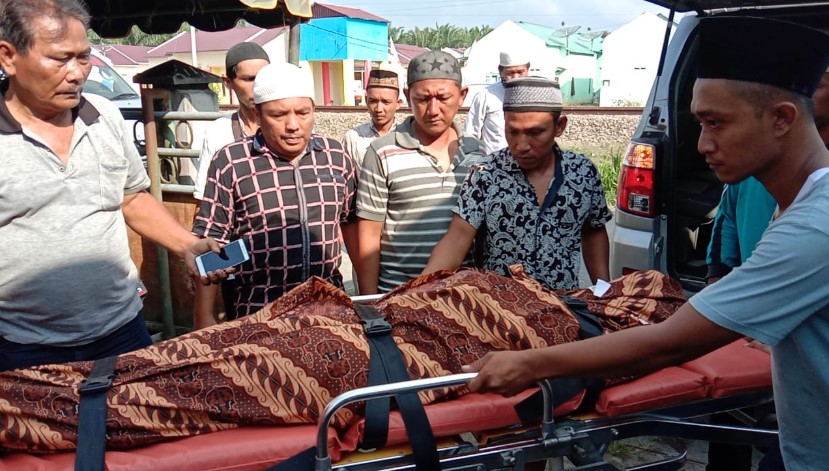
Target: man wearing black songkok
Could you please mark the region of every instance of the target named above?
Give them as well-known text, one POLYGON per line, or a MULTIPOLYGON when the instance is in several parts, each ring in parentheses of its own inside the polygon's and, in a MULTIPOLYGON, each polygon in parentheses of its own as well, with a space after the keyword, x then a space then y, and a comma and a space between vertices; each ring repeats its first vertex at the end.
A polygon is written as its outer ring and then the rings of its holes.
POLYGON ((697 149, 720 179, 729 184, 754 175, 776 199, 779 211, 749 259, 718 282, 705 288, 664 322, 563 345, 527 351, 490 353, 465 369, 480 372, 469 385, 471 391, 489 390, 511 395, 542 378, 561 377, 627 376, 685 362, 748 335, 771 346, 775 401, 780 429, 780 443, 787 470, 829 470, 829 450, 825 444, 826 425, 829 421, 829 368, 829 263, 829 162, 829 154, 813 122, 811 96, 829 64, 829 36, 820 31, 787 22, 747 17, 714 17, 699 21, 699 71, 690 108, 702 127, 697 149))

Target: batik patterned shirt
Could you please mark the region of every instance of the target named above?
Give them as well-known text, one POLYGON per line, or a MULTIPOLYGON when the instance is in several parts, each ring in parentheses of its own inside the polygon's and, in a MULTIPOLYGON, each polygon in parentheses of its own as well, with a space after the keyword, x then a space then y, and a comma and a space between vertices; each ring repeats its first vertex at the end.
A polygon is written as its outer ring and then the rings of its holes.
POLYGON ((475 228, 486 225, 485 261, 484 268, 509 276, 509 265, 522 264, 528 274, 551 289, 570 289, 578 287, 578 275, 581 253, 581 233, 583 227, 603 227, 612 217, 606 203, 604 190, 597 169, 587 157, 570 151, 563 151, 556 146, 555 176, 550 183, 545 201, 539 206, 535 190, 523 171, 514 160, 508 147, 489 156, 491 160, 475 168, 461 187, 454 212, 475 228))
POLYGON ((232 143, 219 151, 211 164, 204 196, 192 231, 197 235, 211 237, 225 243, 240 238, 244 240, 250 253, 250 260, 239 266, 234 284, 236 295, 235 305, 240 316, 252 313, 313 276, 318 276, 342 288, 342 277, 339 271, 341 259, 340 225, 353 216, 355 210, 356 172, 353 162, 338 141, 313 135, 305 153, 291 163, 269 150, 260 131, 255 137, 232 143))

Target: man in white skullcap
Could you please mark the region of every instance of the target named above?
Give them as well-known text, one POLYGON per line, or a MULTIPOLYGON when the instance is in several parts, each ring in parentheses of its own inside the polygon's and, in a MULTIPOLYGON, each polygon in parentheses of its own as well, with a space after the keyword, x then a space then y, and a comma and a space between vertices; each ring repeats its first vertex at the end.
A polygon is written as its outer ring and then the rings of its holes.
MULTIPOLYGON (((211 162, 204 196, 193 229, 196 235, 213 237, 225 243, 242 238, 250 253, 250 259, 239 266, 234 282, 236 315, 250 315, 314 275, 340 287, 344 284, 339 270, 341 259, 341 239, 351 248, 352 234, 345 228, 355 216, 356 167, 338 141, 312 134, 314 123, 314 89, 312 76, 296 66, 286 63, 273 63, 262 68, 254 81, 253 98, 260 126, 256 134, 222 148, 211 162)), ((211 313, 196 313, 193 326, 200 328, 216 323, 211 313)), ((214 295, 200 286, 196 296, 214 295)))
POLYGON ((517 49, 510 51, 501 51, 498 69, 501 81, 488 86, 475 95, 471 104, 467 117, 464 131, 480 140, 484 145, 487 155, 508 146, 504 131, 504 115, 502 110, 504 94, 504 85, 512 79, 528 76, 530 65, 529 57, 522 51, 517 49))
POLYGON ((424 273, 458 267, 475 239, 478 230, 485 225, 484 268, 509 276, 511 265, 522 264, 526 273, 550 289, 572 289, 578 287, 578 272, 582 253, 592 281, 609 278, 609 242, 605 225, 612 217, 606 203, 604 190, 596 167, 586 156, 559 148, 555 140, 565 129, 568 119, 562 115, 562 95, 557 83, 541 77, 525 77, 506 82, 503 108, 505 112, 508 147, 488 156, 488 160, 473 170, 460 189, 452 221, 446 234, 432 251, 424 273))

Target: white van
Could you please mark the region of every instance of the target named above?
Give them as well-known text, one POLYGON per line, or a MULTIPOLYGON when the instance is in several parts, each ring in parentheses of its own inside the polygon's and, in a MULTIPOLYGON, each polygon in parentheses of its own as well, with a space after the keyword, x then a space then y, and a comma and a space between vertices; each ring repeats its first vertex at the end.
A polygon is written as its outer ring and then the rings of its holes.
POLYGON ((109 60, 93 47, 91 59, 91 71, 83 88, 83 92, 99 95, 108 99, 120 109, 127 123, 128 129, 132 131, 134 141, 144 162, 145 168, 147 163, 145 152, 144 129, 142 119, 141 102, 137 87, 129 83, 114 70, 109 60))
POLYGON ((624 157, 618 188, 616 224, 611 243, 611 276, 616 277, 634 270, 654 269, 680 280, 687 291, 696 292, 705 286, 707 247, 711 237, 711 227, 717 210, 723 187, 697 150, 700 129, 690 112, 692 89, 696 77, 697 29, 701 17, 719 15, 733 15, 776 18, 808 25, 823 30, 829 29, 829 2, 804 0, 789 2, 778 0, 648 0, 653 3, 681 12, 688 12, 679 23, 669 45, 663 49, 660 67, 639 125, 624 157))

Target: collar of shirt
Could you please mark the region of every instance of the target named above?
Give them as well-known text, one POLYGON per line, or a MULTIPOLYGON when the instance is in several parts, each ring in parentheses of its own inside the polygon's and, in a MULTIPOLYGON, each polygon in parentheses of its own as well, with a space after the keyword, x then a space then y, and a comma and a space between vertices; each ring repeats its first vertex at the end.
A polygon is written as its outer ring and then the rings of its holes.
MULTIPOLYGON (((372 120, 365 124, 369 124, 369 128, 372 133, 375 137, 380 137, 380 135, 379 131, 374 124, 372 120)), ((396 120, 394 120, 390 128, 390 132, 394 132, 394 131, 398 124, 396 120)))
MULTIPOLYGON (((260 128, 252 139, 252 150, 254 154, 265 155, 270 155, 287 162, 291 160, 285 158, 276 152, 272 151, 267 145, 261 130, 260 128)), ((314 151, 322 151, 325 147, 324 137, 318 135, 312 134, 305 152, 298 158, 301 158, 314 151)))
MULTIPOLYGON (((414 150, 418 150, 422 148, 421 144, 413 134, 413 130, 414 116, 409 116, 399 125, 394 129, 395 141, 397 145, 403 148, 414 150)), ((463 130, 458 126, 457 122, 453 122, 453 126, 459 138, 460 143, 459 152, 466 154, 480 150, 480 145, 478 141, 464 134, 463 130)))
MULTIPOLYGON (((3 95, 0 95, 0 132, 11 134, 22 132, 22 126, 13 116, 8 108, 3 95)), ((98 119, 100 115, 98 110, 82 96, 81 97, 78 106, 72 109, 72 114, 73 122, 79 118, 87 125, 90 125, 98 119)))
MULTIPOLYGON (((502 168, 507 172, 518 175, 519 174, 526 178, 526 174, 524 172, 515 160, 509 148, 507 148, 500 154, 503 159, 502 168)), ((556 142, 553 147, 556 162, 560 162, 565 158, 564 153, 556 142)), ((556 169, 563 168, 558 164, 556 164, 556 169)))

